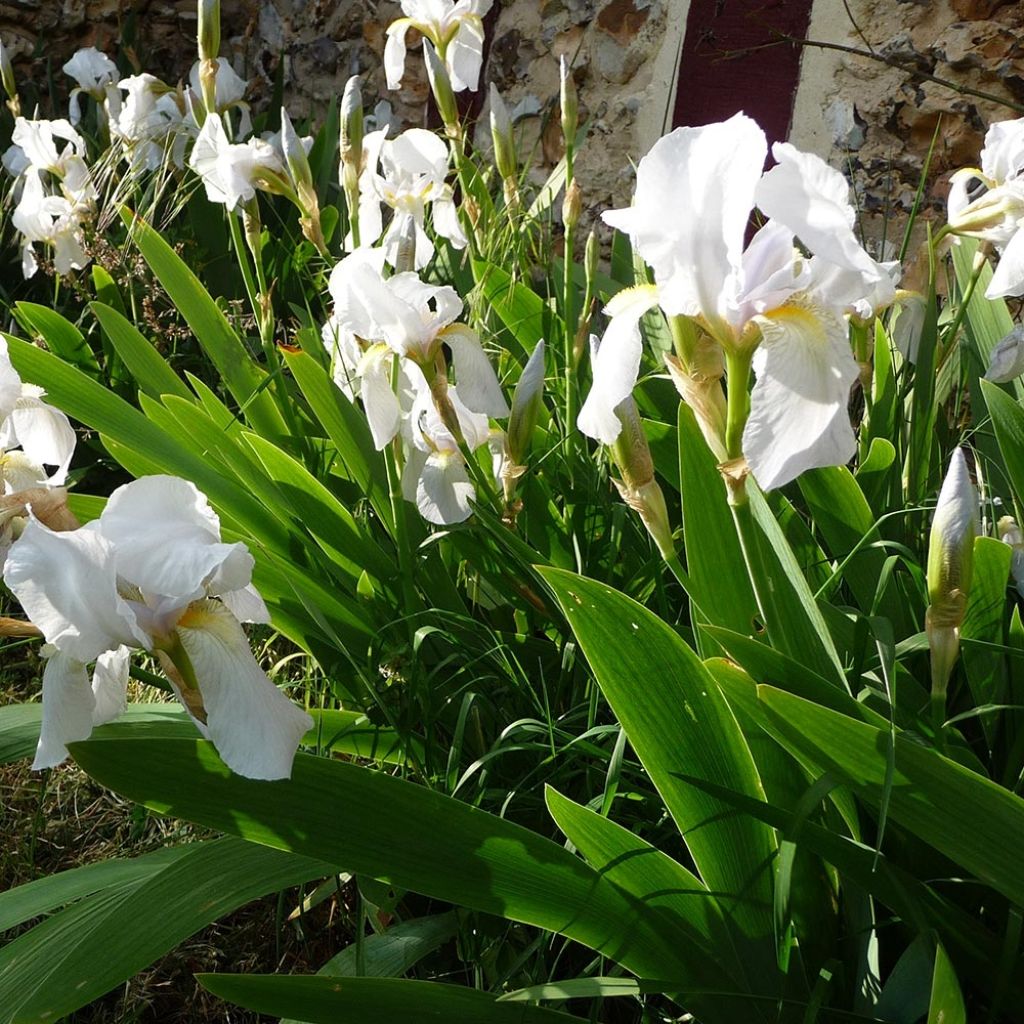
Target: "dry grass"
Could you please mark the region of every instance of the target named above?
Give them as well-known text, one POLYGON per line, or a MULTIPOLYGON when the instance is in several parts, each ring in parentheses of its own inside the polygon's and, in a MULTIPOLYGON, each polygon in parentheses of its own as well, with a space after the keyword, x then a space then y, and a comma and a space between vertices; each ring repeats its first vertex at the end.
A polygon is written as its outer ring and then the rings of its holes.
MULTIPOLYGON (((333 897, 303 916, 303 929, 284 920, 299 898, 294 888, 280 902, 277 893, 264 897, 198 933, 118 989, 66 1019, 67 1024, 132 1024, 146 1022, 165 1024, 206 1021, 246 1024, 271 1020, 221 1002, 200 988, 192 975, 202 971, 311 973, 351 940, 349 912, 333 897)), ((100 787, 71 763, 47 772, 32 772, 26 762, 0 766, 0 891, 64 870, 116 857, 129 857, 211 835, 188 824, 156 816, 100 787)), ((33 654, 21 651, 22 659, 5 661, 0 679, 0 705, 38 697, 38 663, 33 654)), ((159 692, 144 688, 131 699, 159 699, 159 692)), ((8 941, 19 932, 13 931, 2 935, 8 941)))

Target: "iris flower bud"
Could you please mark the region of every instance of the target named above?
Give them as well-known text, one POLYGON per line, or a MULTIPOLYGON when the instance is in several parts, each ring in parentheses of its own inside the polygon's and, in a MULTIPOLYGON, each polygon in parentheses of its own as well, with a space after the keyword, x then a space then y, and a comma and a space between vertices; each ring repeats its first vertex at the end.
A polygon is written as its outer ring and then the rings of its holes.
POLYGON ((282 106, 281 113, 281 147, 301 212, 300 223, 305 237, 314 244, 321 253, 326 253, 326 248, 321 225, 319 203, 306 150, 295 129, 286 110, 282 106))
POLYGON ((578 96, 571 69, 564 55, 560 58, 560 102, 562 131, 567 147, 574 145, 578 124, 578 96))
POLYGON ((1024 373, 1024 325, 1018 325, 994 346, 990 354, 989 365, 985 374, 985 379, 997 383, 1008 383, 1024 373))
POLYGON ((17 101, 17 93, 12 62, 11 61, 10 53, 0 38, 0 81, 4 90, 11 101, 17 101))
POLYGON ((596 230, 592 229, 588 236, 585 249, 584 265, 587 285, 588 294, 596 294, 596 277, 598 269, 600 250, 600 245, 596 230))
POLYGON ((512 122, 506 105, 500 93, 492 83, 489 89, 490 123, 496 164, 499 173, 503 179, 515 178, 517 171, 517 164, 512 122))
POLYGON ((448 73, 445 65, 430 42, 424 39, 423 43, 428 77, 437 107, 441 115, 447 134, 450 138, 458 138, 461 133, 457 104, 448 73))
POLYGON ((574 177, 567 187, 563 201, 562 210, 563 223, 567 231, 573 230, 578 223, 581 211, 581 191, 577 181, 574 177))
POLYGON ((654 468, 649 446, 634 399, 630 397, 616 407, 615 413, 622 424, 622 429, 611 447, 612 456, 623 478, 613 481, 623 499, 640 517, 663 557, 669 559, 675 556, 675 544, 663 493, 654 476, 654 468))
POLYGON ((198 48, 200 60, 216 60, 219 55, 221 35, 220 0, 198 0, 198 48))
POLYGON ((938 731, 944 716, 947 685, 959 651, 959 631, 965 615, 972 578, 974 541, 977 533, 977 497, 962 449, 958 447, 954 452, 940 492, 933 520, 929 543, 927 570, 929 605, 926 615, 926 630, 931 651, 933 716, 938 731))
POLYGON ((349 77, 344 90, 340 113, 340 154, 342 163, 354 165, 356 178, 361 170, 362 150, 364 130, 362 96, 361 92, 362 82, 359 75, 349 77))
POLYGON ((511 463, 518 466, 524 462, 542 402, 545 374, 545 343, 541 338, 536 345, 524 368, 514 391, 505 445, 511 463))

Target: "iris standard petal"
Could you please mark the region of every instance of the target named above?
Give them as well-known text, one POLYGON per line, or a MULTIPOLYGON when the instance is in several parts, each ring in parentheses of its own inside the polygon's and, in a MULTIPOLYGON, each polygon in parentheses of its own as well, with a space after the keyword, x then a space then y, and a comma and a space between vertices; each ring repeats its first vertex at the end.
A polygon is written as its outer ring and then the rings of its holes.
POLYGON ((385 171, 385 177, 389 179, 418 176, 426 176, 431 182, 440 183, 446 178, 449 155, 448 147, 442 138, 434 132, 425 129, 411 128, 403 132, 394 139, 384 142, 380 150, 381 163, 385 171))
POLYGON ((419 311, 403 298, 399 288, 401 278, 414 275, 398 275, 386 280, 381 275, 385 253, 380 250, 359 249, 342 259, 333 270, 329 282, 329 290, 335 303, 334 314, 340 324, 365 340, 386 342, 397 352, 403 355, 422 346, 427 335, 427 326, 419 311))
POLYGON ((873 280, 879 276, 878 266, 864 250, 854 232, 855 212, 849 200, 850 187, 844 176, 816 155, 800 151, 788 143, 774 143, 772 151, 779 163, 764 175, 757 186, 755 198, 762 212, 789 228, 815 255, 841 267, 861 272, 873 280))
POLYGON ((986 133, 984 145, 980 155, 981 167, 986 175, 999 183, 1018 177, 1024 169, 1024 118, 998 122, 990 125, 986 133))
POLYGON ((476 91, 478 87, 482 61, 484 37, 483 24, 479 16, 470 15, 463 18, 460 22, 454 38, 449 42, 446 54, 446 64, 453 92, 467 91, 476 91))
POLYGON ((210 592, 209 587, 216 578, 217 588, 233 590, 246 586, 251 578, 253 559, 243 543, 221 544, 219 519, 202 493, 189 481, 166 475, 151 475, 119 487, 112 494, 98 522, 102 536, 114 545, 117 571, 121 577, 136 585, 159 614, 169 614, 210 592))
POLYGON ((271 621, 270 613, 263 599, 252 583, 245 587, 235 590, 225 591, 218 594, 219 598, 222 602, 240 622, 265 624, 271 621))
POLYGON ((629 211, 612 211, 602 216, 606 222, 630 233, 637 251, 653 269, 661 292, 661 304, 669 314, 702 315, 713 328, 725 317, 735 300, 744 236, 767 149, 764 134, 753 120, 740 113, 725 122, 697 128, 680 128, 659 140, 638 165, 634 205, 629 211))

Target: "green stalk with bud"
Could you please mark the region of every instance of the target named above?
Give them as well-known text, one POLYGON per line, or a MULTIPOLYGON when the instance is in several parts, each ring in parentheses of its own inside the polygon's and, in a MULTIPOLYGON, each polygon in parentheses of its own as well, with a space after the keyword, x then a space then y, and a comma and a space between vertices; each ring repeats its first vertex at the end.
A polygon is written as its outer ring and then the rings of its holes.
POLYGON ((963 450, 958 447, 953 453, 938 499, 930 533, 927 566, 928 606, 925 622, 931 657, 931 698, 932 718, 937 738, 941 743, 949 681, 959 653, 961 627, 965 617, 972 579, 974 542, 978 532, 978 506, 976 490, 971 480, 963 450))

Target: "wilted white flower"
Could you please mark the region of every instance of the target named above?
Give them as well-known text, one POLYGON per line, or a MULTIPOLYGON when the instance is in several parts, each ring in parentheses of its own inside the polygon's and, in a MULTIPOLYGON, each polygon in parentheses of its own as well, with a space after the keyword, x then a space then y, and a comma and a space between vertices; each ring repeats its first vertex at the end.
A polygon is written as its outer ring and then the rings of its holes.
POLYGON ((238 620, 267 621, 266 607, 250 584, 253 560, 244 544, 221 543, 219 521, 204 497, 191 483, 171 477, 152 475, 115 489, 99 519, 75 530, 55 533, 32 516, 19 539, 10 548, 3 577, 47 642, 43 687, 43 719, 34 768, 51 767, 67 757, 67 743, 87 738, 94 726, 114 718, 125 706, 128 648, 157 652, 182 703, 233 772, 255 779, 288 778, 297 746, 313 721, 284 697, 257 665, 238 620), (95 661, 98 665, 90 685, 86 665, 95 661))
POLYGON ((410 28, 416 29, 433 44, 448 73, 452 89, 456 92, 477 89, 482 60, 484 34, 482 19, 491 8, 493 0, 402 0, 403 17, 388 26, 384 57, 388 89, 397 89, 400 85, 404 70, 406 54, 405 36, 410 28))

